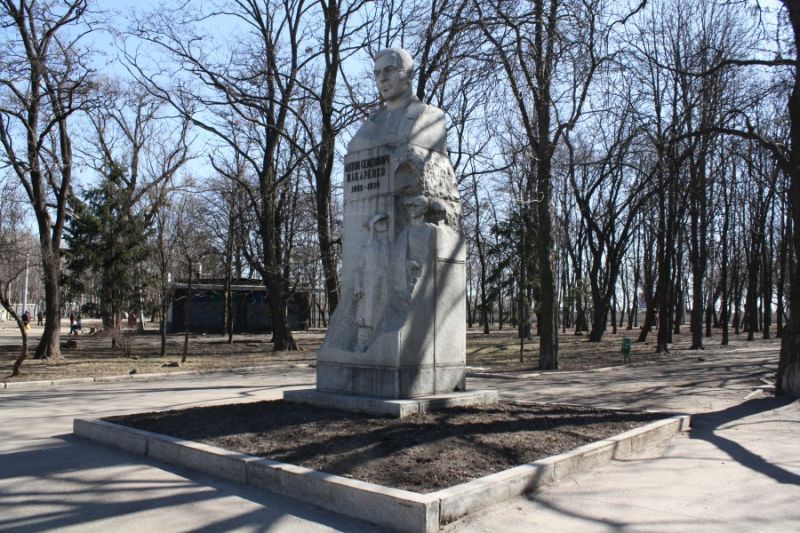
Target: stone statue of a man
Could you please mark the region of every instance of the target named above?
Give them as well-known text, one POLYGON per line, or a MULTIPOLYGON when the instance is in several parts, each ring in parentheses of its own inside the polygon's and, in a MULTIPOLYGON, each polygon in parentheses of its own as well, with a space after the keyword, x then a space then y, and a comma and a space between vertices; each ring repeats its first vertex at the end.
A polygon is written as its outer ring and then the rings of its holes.
POLYGON ((414 94, 415 65, 409 53, 400 48, 390 48, 377 53, 374 64, 375 81, 383 103, 362 125, 350 142, 344 161, 344 200, 342 242, 341 299, 330 320, 326 339, 317 354, 317 387, 320 391, 390 398, 407 398, 465 390, 465 242, 460 230, 460 202, 454 171, 447 152, 444 111, 420 101, 414 94))
POLYGON ((375 80, 384 105, 366 120, 348 145, 348 151, 358 151, 380 146, 389 146, 412 145, 446 154, 446 135, 444 113, 439 109, 420 102, 413 92, 412 84, 415 74, 415 64, 408 52, 400 48, 388 48, 378 53, 375 58, 374 71, 375 80))

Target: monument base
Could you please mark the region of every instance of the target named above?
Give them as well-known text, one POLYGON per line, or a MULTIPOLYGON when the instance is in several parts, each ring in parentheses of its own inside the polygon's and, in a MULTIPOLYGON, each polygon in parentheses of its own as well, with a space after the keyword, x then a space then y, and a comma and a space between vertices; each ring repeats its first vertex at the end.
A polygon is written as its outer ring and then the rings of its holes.
POLYGON ((284 401, 307 404, 325 408, 334 408, 376 415, 386 415, 402 418, 415 414, 452 407, 459 407, 495 404, 498 400, 498 394, 496 390, 479 390, 464 392, 458 392, 408 399, 391 399, 350 395, 321 391, 314 389, 300 389, 302 390, 285 391, 283 395, 284 401))
POLYGON ((465 381, 466 371, 463 362, 450 365, 421 365, 401 367, 357 365, 323 360, 324 351, 319 350, 317 366, 317 389, 324 392, 349 395, 396 399, 406 399, 466 391, 465 381))

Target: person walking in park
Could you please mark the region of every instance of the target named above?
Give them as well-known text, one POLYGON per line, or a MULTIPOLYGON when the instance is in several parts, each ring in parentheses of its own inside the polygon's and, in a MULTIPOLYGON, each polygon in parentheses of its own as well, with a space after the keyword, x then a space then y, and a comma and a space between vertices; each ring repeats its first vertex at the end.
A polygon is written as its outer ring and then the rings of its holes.
POLYGON ((69 335, 75 335, 77 336, 82 329, 82 318, 79 313, 76 317, 74 313, 71 313, 70 318, 71 325, 69 335))

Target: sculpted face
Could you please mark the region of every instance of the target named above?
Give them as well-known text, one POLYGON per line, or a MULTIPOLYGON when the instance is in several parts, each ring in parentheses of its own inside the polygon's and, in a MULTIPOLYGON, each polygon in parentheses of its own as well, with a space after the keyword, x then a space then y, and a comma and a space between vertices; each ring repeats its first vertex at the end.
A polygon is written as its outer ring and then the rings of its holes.
POLYGON ((407 212, 412 219, 420 218, 425 215, 428 206, 428 202, 425 196, 409 196, 402 199, 402 203, 407 212))
POLYGON ((388 216, 384 213, 377 213, 370 218, 365 225, 372 232, 382 233, 388 230, 388 216))
POLYGON ((383 233, 387 231, 388 229, 388 220, 387 218, 383 218, 379 220, 374 224, 374 231, 378 233, 383 233))
POLYGON ((393 53, 386 53, 378 57, 374 66, 374 74, 377 86, 380 93, 385 102, 389 103, 394 102, 402 98, 409 92, 411 81, 408 76, 408 72, 403 67, 402 62, 398 55, 393 53))

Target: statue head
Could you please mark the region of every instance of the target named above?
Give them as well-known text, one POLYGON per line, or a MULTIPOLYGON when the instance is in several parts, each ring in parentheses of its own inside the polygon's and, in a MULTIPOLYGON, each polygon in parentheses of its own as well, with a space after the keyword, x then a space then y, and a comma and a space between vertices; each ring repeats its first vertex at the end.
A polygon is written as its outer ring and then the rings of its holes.
POLYGON ((412 81, 415 75, 415 67, 413 59, 407 51, 401 48, 388 48, 378 52, 375 58, 374 71, 376 83, 382 98, 390 107, 392 103, 399 101, 412 94, 412 81))
POLYGON ((411 196, 406 196, 401 199, 401 203, 411 219, 412 220, 421 220, 424 216, 428 208, 429 203, 427 197, 423 195, 409 195, 411 196))
POLYGON ((377 238, 375 234, 385 233, 388 229, 388 215, 382 212, 378 212, 370 217, 365 225, 370 230, 369 238, 367 244, 370 244, 377 238))

